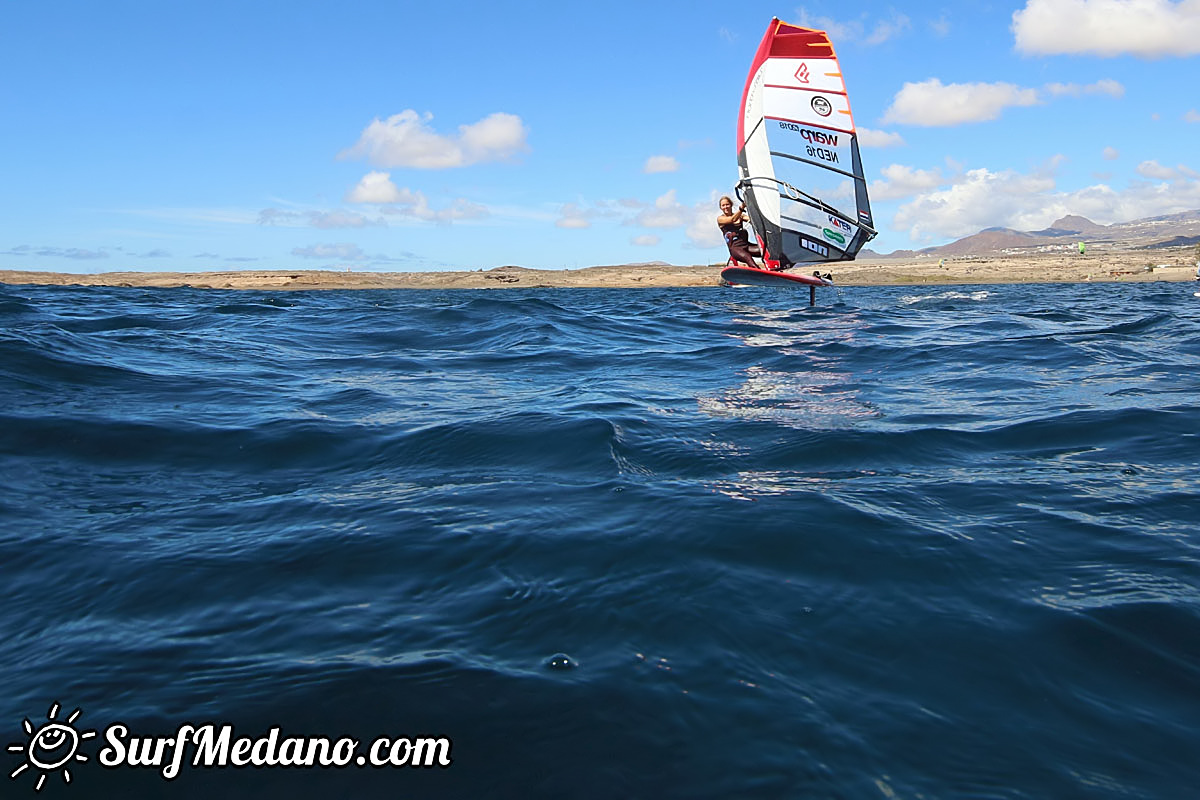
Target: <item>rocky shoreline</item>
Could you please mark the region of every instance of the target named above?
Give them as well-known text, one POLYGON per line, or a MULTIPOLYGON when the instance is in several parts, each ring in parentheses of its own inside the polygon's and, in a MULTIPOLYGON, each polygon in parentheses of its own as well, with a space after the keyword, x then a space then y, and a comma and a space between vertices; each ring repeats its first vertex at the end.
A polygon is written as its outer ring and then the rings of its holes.
MULTIPOLYGON (((579 288, 719 287, 722 264, 694 266, 648 265, 597 266, 578 269, 544 270, 510 266, 464 271, 382 273, 322 270, 255 270, 184 272, 117 272, 82 274, 11 270, 0 270, 0 284, 83 285, 91 286, 268 290, 579 288)), ((937 284, 1183 281, 1196 278, 1194 247, 1183 247, 1151 251, 1111 250, 1086 255, 1052 254, 973 256, 956 258, 869 259, 829 265, 838 286, 937 284)))

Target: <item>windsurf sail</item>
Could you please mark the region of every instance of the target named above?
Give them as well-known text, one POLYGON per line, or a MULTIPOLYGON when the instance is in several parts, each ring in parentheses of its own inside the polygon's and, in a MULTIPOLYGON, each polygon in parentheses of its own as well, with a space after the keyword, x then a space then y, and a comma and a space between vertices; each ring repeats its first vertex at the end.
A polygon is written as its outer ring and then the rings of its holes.
POLYGON ((826 32, 782 23, 778 18, 772 20, 753 60, 743 95, 737 135, 739 174, 738 193, 744 200, 768 267, 850 260, 875 234, 857 136, 839 63, 826 32))

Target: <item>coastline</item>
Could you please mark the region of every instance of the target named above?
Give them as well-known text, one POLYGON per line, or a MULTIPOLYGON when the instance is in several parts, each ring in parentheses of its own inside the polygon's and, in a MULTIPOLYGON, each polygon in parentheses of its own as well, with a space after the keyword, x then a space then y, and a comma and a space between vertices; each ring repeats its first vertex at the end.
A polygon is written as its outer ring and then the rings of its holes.
MULTIPOLYGON (((82 274, 0 269, 0 283, 15 285, 77 285, 122 287, 272 290, 425 289, 719 287, 722 264, 693 266, 651 265, 596 266, 577 269, 543 270, 508 265, 485 270, 430 272, 366 272, 319 270, 252 270, 184 272, 144 272, 132 271, 82 274)), ((1081 256, 1056 253, 983 255, 942 259, 924 258, 875 258, 828 265, 837 286, 1093 282, 1188 281, 1196 278, 1193 247, 1148 251, 1112 250, 1081 256)))

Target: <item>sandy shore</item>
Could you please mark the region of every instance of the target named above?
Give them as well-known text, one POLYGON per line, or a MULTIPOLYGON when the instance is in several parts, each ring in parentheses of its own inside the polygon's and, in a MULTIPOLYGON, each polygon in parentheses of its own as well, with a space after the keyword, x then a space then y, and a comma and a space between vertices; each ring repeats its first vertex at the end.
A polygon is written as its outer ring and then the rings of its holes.
MULTIPOLYGON (((384 273, 343 271, 301 270, 179 272, 120 272, 80 274, 0 270, 0 283, 15 284, 209 288, 214 289, 427 289, 691 287, 719 286, 721 266, 621 265, 565 270, 539 270, 513 266, 471 271, 384 273)), ((937 284, 992 284, 1001 283, 1183 281, 1195 279, 1194 247, 1152 251, 1116 250, 1089 255, 1045 254, 979 256, 939 260, 931 258, 862 260, 831 265, 838 286, 937 284)))

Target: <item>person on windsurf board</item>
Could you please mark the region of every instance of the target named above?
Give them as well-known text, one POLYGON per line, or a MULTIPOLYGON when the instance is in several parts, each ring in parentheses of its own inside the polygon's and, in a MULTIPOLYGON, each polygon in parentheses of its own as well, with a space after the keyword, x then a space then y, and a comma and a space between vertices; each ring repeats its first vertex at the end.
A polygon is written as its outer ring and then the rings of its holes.
POLYGON ((731 257, 734 261, 739 262, 756 269, 763 269, 754 259, 753 247, 744 228, 744 223, 747 219, 745 203, 743 203, 735 214, 732 209, 732 198, 723 195, 718 202, 721 213, 717 218, 717 224, 723 235, 731 257))

